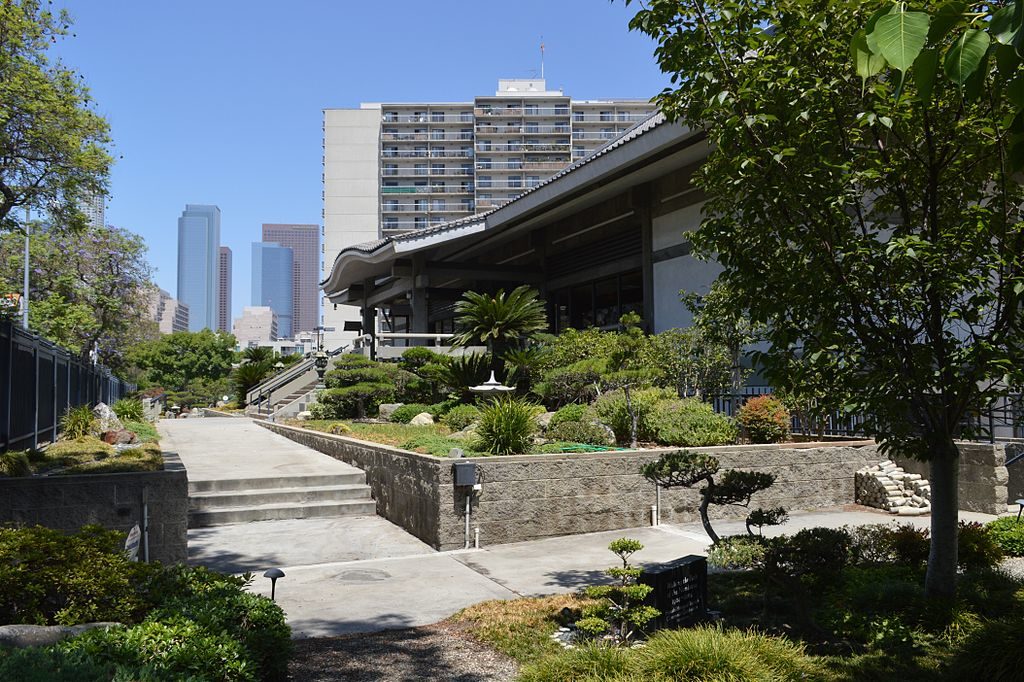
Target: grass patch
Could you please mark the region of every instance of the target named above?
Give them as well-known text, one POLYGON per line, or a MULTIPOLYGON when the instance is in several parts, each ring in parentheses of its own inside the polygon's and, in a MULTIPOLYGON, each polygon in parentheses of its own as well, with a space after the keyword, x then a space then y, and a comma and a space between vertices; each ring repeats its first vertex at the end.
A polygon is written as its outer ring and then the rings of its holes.
POLYGON ((159 435, 154 425, 144 421, 126 421, 123 426, 128 430, 136 434, 140 443, 155 443, 159 441, 159 435))
POLYGON ((163 460, 160 447, 154 443, 144 443, 137 447, 126 449, 102 460, 80 463, 69 467, 59 472, 60 475, 97 474, 158 471, 163 469, 163 460))
POLYGON ((160 446, 154 442, 145 443, 117 452, 115 448, 92 436, 86 436, 78 439, 59 441, 50 445, 44 451, 29 454, 34 474, 68 475, 155 471, 163 469, 163 461, 160 446))
POLYGON ((522 664, 560 651, 562 647, 552 641, 550 637, 562 624, 560 615, 563 609, 570 608, 578 617, 580 609, 590 601, 574 595, 558 595, 540 598, 527 598, 509 601, 499 600, 486 601, 467 608, 452 616, 450 620, 463 626, 470 635, 522 664))

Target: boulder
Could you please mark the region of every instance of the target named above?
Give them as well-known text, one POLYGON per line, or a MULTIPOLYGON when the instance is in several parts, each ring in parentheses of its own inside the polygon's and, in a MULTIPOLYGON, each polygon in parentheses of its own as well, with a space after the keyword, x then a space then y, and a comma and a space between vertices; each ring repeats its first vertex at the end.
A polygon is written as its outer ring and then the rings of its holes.
POLYGON ((308 410, 299 412, 296 416, 296 419, 301 420, 308 420, 312 418, 311 412, 308 410))
POLYGON ((555 412, 544 412, 536 417, 536 421, 538 425, 542 431, 546 431, 550 424, 551 420, 555 414, 555 412))
POLYGON ((432 415, 427 412, 423 412, 418 414, 411 419, 409 423, 411 425, 417 426, 422 425, 429 425, 434 424, 434 420, 432 415))
POLYGON ((474 422, 461 430, 453 433, 448 437, 459 440, 465 440, 477 437, 477 432, 478 422, 474 422))
POLYGON ((97 423, 97 427, 101 433, 109 431, 118 431, 124 429, 123 424, 111 408, 103 402, 99 402, 93 409, 93 413, 97 423))
POLYGON ((48 646, 70 637, 76 636, 93 629, 115 627, 121 624, 112 622, 97 622, 68 626, 48 626, 17 624, 0 626, 0 647, 20 648, 48 646))
POLYGON ((403 403, 386 403, 379 406, 379 417, 383 420, 388 421, 396 410, 404 405, 403 403))

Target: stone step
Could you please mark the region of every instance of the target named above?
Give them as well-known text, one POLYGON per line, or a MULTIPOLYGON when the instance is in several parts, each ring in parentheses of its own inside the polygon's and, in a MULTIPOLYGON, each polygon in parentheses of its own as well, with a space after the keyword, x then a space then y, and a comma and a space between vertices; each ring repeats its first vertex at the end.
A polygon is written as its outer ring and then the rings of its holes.
POLYGON ((285 504, 268 504, 249 507, 234 507, 203 511, 189 511, 189 528, 198 528, 238 523, 244 523, 256 521, 352 516, 373 516, 376 512, 376 503, 371 500, 345 500, 338 502, 318 502, 301 505, 285 504))
POLYGON ((299 505, 317 502, 327 502, 357 499, 364 500, 370 499, 370 487, 360 484, 326 486, 276 488, 256 490, 234 491, 213 491, 194 493, 189 496, 189 510, 201 511, 235 507, 252 507, 269 504, 292 504, 299 505))
POLYGON ((190 496, 197 493, 212 492, 239 491, 259 490, 304 487, 317 487, 335 485, 358 485, 365 484, 365 473, 353 467, 351 472, 319 475, 283 476, 276 476, 257 478, 223 479, 189 480, 189 492, 190 496))

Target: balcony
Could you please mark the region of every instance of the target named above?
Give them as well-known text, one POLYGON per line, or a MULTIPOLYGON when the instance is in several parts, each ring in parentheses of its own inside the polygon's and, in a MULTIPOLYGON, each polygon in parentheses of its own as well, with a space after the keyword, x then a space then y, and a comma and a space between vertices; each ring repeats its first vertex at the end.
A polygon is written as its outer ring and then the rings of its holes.
POLYGON ((597 122, 601 123, 618 122, 626 122, 633 123, 645 120, 653 113, 653 110, 649 112, 635 113, 590 114, 582 114, 574 111, 572 118, 573 123, 580 123, 597 122))
POLYGON ((384 149, 381 153, 382 158, 471 158, 475 155, 472 150, 390 150, 384 149))
POLYGON ((508 183, 492 183, 486 184, 478 184, 477 186, 478 190, 487 191, 493 190, 504 191, 509 191, 520 192, 528 188, 526 184, 521 184, 517 185, 508 183))
POLYGON ((381 136, 382 141, 470 141, 474 139, 473 133, 449 133, 439 134, 432 131, 425 133, 382 133, 381 136))
POLYGON ((450 186, 429 185, 427 186, 385 186, 380 188, 381 194, 473 194, 473 185, 467 184, 468 185, 450 186))
POLYGON ((570 113, 569 107, 541 108, 543 107, 496 107, 490 108, 482 107, 474 108, 474 112, 477 117, 511 117, 534 116, 543 116, 548 117, 561 116, 568 117, 570 113))
POLYGON ((447 204, 442 207, 438 206, 434 207, 417 204, 384 204, 381 209, 382 213, 390 214, 393 213, 419 213, 423 214, 432 213, 471 213, 474 205, 470 204, 457 203, 459 204, 447 204))
POLYGON ((571 133, 571 128, 567 125, 556 125, 554 126, 479 126, 475 129, 477 134, 492 135, 549 134, 560 134, 567 135, 571 133))
POLYGON ((386 112, 382 117, 382 123, 396 123, 400 124, 415 123, 473 123, 473 116, 468 112, 467 113, 440 115, 432 113, 420 115, 390 115, 386 112))
POLYGON ((440 168, 442 169, 404 167, 400 168, 390 169, 386 168, 382 170, 382 176, 391 177, 413 176, 418 177, 473 177, 475 172, 471 169, 453 168, 440 168))
POLYGON ((605 132, 607 131, 596 132, 590 132, 574 131, 572 138, 575 140, 609 140, 614 139, 622 135, 626 131, 605 132))
POLYGON ((503 144, 477 145, 476 149, 477 153, 522 153, 551 152, 560 152, 567 153, 570 148, 570 143, 558 144, 541 144, 519 143, 503 144))
POLYGON ((477 211, 486 210, 499 207, 511 201, 511 197, 506 197, 508 198, 477 199, 475 203, 477 211))

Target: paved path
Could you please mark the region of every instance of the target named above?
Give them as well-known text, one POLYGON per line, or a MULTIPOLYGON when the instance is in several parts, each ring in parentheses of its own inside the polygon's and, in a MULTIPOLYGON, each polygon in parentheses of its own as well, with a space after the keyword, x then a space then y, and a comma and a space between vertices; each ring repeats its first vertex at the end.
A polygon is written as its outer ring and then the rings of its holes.
MULTIPOLYGON (((281 567, 287 575, 277 584, 277 600, 285 610, 296 637, 320 637, 431 624, 482 600, 569 592, 602 579, 604 569, 614 564, 606 545, 618 537, 636 538, 646 546, 633 559, 641 565, 671 560, 689 554, 705 554, 709 541, 699 523, 619 530, 440 553, 380 517, 342 518, 259 522, 190 530, 189 535, 189 561, 231 572, 252 571, 257 573, 252 590, 270 596, 270 581, 261 577, 266 568, 281 567)), ((192 479, 194 467, 207 476, 240 477, 239 470, 273 472, 302 469, 309 473, 346 465, 243 420, 209 418, 161 423, 166 449, 178 451, 192 479)), ((886 513, 853 508, 793 513, 787 525, 767 530, 772 533, 793 533, 805 527, 886 523, 898 519, 886 513)), ((723 535, 745 532, 742 522, 715 522, 716 530, 723 535)), ((929 517, 910 517, 897 520, 927 527, 929 517)), ((963 512, 963 520, 986 521, 995 517, 963 512)))

